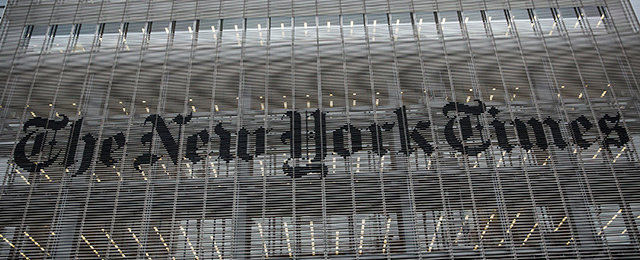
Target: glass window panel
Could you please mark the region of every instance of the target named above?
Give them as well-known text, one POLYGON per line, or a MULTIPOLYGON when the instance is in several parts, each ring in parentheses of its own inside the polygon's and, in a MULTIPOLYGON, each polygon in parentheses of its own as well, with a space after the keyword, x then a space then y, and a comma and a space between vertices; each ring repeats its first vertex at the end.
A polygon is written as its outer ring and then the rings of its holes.
POLYGON ((247 20, 247 25, 245 39, 245 44, 251 46, 266 46, 267 44, 268 31, 269 31, 268 25, 269 23, 268 18, 252 18, 247 20))
POLYGON ((421 39, 438 39, 438 31, 436 25, 436 21, 433 12, 427 12, 423 13, 415 13, 416 21, 416 26, 421 39))
POLYGON ((243 29, 244 23, 244 19, 238 18, 233 18, 231 19, 225 19, 223 22, 222 41, 223 47, 228 47, 232 45, 238 46, 242 46, 243 29))
MULTIPOLYGON (((338 42, 341 36, 340 31, 340 16, 318 16, 318 37, 324 41, 322 42, 331 41, 338 42)), ((347 33, 352 33, 348 30, 350 30, 350 21, 344 25, 345 38, 347 33)), ((362 23, 360 23, 360 28, 362 28, 362 23)))
POLYGON ((54 33, 52 42, 50 52, 55 53, 62 53, 66 52, 67 46, 68 45, 71 34, 73 25, 69 24, 65 24, 67 25, 55 25, 54 33))
POLYGON ((586 32, 585 29, 583 22, 580 18, 579 20, 578 11, 578 9, 574 8, 560 8, 559 10, 567 31, 572 34, 583 34, 586 32))
POLYGON ((219 20, 200 20, 198 28, 198 48, 210 48, 214 47, 218 40, 219 34, 220 25, 219 24, 219 20))
POLYGON ((452 11, 445 12, 438 12, 438 22, 441 28, 441 30, 445 39, 452 38, 462 38, 462 33, 458 17, 458 12, 452 11))
POLYGON ((344 31, 344 37, 346 42, 363 42, 365 36, 363 15, 359 14, 354 15, 343 15, 342 20, 344 31))
POLYGON ((75 44, 72 51, 75 52, 83 52, 90 51, 94 42, 95 34, 97 26, 96 24, 81 24, 76 26, 80 28, 76 30, 76 35, 75 44))
POLYGON ((34 25, 28 38, 29 47, 26 52, 28 52, 32 51, 36 53, 40 53, 43 49, 45 45, 45 41, 47 38, 47 33, 49 30, 49 26, 45 25, 34 25))
POLYGON ((486 11, 486 20, 491 26, 491 30, 494 37, 508 37, 510 32, 510 27, 506 19, 505 14, 505 10, 490 10, 486 11))
POLYGON ((123 40, 123 48, 128 51, 129 50, 139 50, 144 43, 143 43, 146 33, 147 23, 141 22, 126 23, 125 34, 123 40))
POLYGON ((34 25, 26 25, 23 29, 22 35, 19 43, 20 45, 20 49, 23 50, 23 51, 28 49, 31 38, 32 35, 31 35, 34 28, 34 25))
POLYGON ((535 36, 534 24, 531 19, 530 12, 528 9, 514 9, 516 10, 511 10, 512 22, 515 26, 518 31, 518 35, 521 37, 528 37, 535 36))
POLYGON ((99 42, 101 50, 104 49, 111 49, 116 48, 119 40, 120 35, 122 32, 121 27, 121 23, 104 23, 100 25, 99 38, 99 42))
POLYGON ((296 44, 304 42, 305 43, 315 43, 317 37, 316 28, 316 23, 315 16, 301 16, 299 17, 295 17, 294 22, 295 20, 295 38, 296 44))
POLYGON ((483 38, 487 36, 484 22, 482 18, 482 13, 479 11, 467 11, 463 13, 463 23, 466 28, 469 37, 474 38, 483 38))
POLYGON ((369 40, 371 42, 386 42, 389 38, 389 26, 386 14, 367 14, 367 25, 369 40))
POLYGON ((166 21, 156 21, 152 22, 149 22, 149 27, 151 27, 148 38, 147 43, 149 48, 166 48, 167 41, 172 33, 172 22, 166 21))
POLYGON ((292 27, 291 26, 291 17, 271 17, 271 28, 270 32, 272 37, 270 38, 272 42, 290 42, 291 40, 292 27))
POLYGON ((557 13, 555 9, 536 9, 534 18, 539 24, 542 34, 546 36, 559 36, 558 24, 555 17, 557 13))
POLYGON ((192 41, 194 37, 195 29, 195 22, 192 20, 188 20, 186 21, 178 21, 174 22, 175 25, 173 35, 173 44, 172 48, 180 48, 186 50, 190 49, 192 41))
POLYGON ((599 34, 606 33, 609 22, 609 16, 604 7, 597 6, 586 6, 581 8, 583 19, 588 19, 588 24, 594 34, 599 34))

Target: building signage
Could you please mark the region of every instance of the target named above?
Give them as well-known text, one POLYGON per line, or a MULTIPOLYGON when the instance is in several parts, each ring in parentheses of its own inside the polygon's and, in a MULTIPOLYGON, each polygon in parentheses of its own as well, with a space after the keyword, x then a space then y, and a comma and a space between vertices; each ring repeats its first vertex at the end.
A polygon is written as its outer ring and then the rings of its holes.
MULTIPOLYGON (((194 164, 206 159, 207 148, 216 152, 220 159, 228 162, 235 160, 248 162, 267 153, 267 135, 277 135, 280 145, 289 147, 289 159, 282 164, 283 173, 296 178, 312 173, 327 174, 327 166, 323 163, 327 156, 330 139, 335 154, 347 158, 360 151, 366 150, 380 157, 390 152, 389 146, 395 141, 384 137, 393 134, 400 144, 397 152, 406 155, 420 151, 430 156, 437 148, 427 133, 433 126, 429 120, 418 121, 415 125, 408 125, 406 109, 402 107, 394 110, 396 122, 372 123, 367 128, 359 128, 347 123, 336 129, 327 129, 326 114, 319 109, 310 114, 313 124, 312 130, 307 132, 303 143, 303 124, 301 112, 287 110, 281 121, 288 123, 288 130, 280 133, 261 127, 249 130, 242 127, 233 133, 226 129, 224 123, 218 123, 210 129, 197 129, 196 133, 185 136, 184 158, 194 164), (313 150, 313 157, 304 158, 303 146, 306 142, 306 150, 313 150), (291 165, 288 162, 296 159, 308 162, 291 165), (363 140, 370 140, 369 145, 363 145, 363 140), (220 144, 215 147, 211 144, 214 140, 220 144), (232 144, 232 133, 236 137, 232 144)), ((515 148, 508 135, 507 127, 514 127, 518 145, 527 152, 535 146, 545 151, 552 145, 560 149, 566 149, 571 141, 578 148, 587 149, 595 142, 584 137, 591 131, 601 137, 595 139, 601 147, 607 150, 612 146, 621 147, 629 141, 629 135, 621 123, 620 114, 614 116, 607 114, 593 122, 583 115, 570 122, 568 126, 571 133, 571 140, 564 138, 561 132, 561 121, 550 118, 516 118, 510 122, 501 120, 496 116, 501 112, 495 107, 488 108, 480 100, 474 105, 451 102, 441 108, 447 122, 442 130, 447 144, 458 153, 474 156, 486 151, 492 144, 509 153, 515 148), (497 144, 486 138, 487 134, 494 136, 497 144)), ((112 156, 137 137, 127 139, 123 131, 99 141, 94 133, 82 133, 83 117, 71 123, 69 118, 61 115, 62 120, 54 120, 38 117, 30 119, 24 123, 22 130, 26 133, 17 144, 13 153, 15 163, 21 168, 30 172, 38 172, 58 162, 68 169, 75 164, 75 175, 84 173, 89 169, 94 158, 106 166, 113 166, 120 161, 112 156), (61 131, 70 131, 66 143, 60 142, 57 134, 61 131), (100 150, 95 150, 100 141, 100 150)), ((157 154, 150 149, 146 152, 130 156, 135 170, 141 170, 143 166, 155 164, 165 156, 175 165, 179 163, 181 141, 187 127, 191 127, 192 114, 185 116, 179 115, 170 120, 158 115, 149 115, 142 124, 150 126, 149 132, 138 137, 142 145, 150 147, 155 135, 163 152, 157 154), (177 130, 178 134, 171 134, 177 130)))

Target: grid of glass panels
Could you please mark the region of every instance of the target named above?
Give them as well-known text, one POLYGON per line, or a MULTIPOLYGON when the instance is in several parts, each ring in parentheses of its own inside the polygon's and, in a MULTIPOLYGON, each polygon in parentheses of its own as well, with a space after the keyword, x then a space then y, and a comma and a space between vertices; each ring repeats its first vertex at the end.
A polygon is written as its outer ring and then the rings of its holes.
POLYGON ((0 26, 0 79, 4 84, 0 106, 0 167, 3 180, 0 203, 4 213, 0 225, 0 258, 93 259, 201 259, 375 257, 387 258, 528 257, 616 258, 639 253, 640 204, 636 192, 638 122, 638 25, 624 1, 554 4, 534 2, 523 5, 466 4, 453 8, 448 0, 427 4, 362 2, 287 3, 278 1, 244 3, 102 1, 74 2, 36 1, 30 4, 11 1, 0 26), (293 15, 281 9, 297 10, 293 15))

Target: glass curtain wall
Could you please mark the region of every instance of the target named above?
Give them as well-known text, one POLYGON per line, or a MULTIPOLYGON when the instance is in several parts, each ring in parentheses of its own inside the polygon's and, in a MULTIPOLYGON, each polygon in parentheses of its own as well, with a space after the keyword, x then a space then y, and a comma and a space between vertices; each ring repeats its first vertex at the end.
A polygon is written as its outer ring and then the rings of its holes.
POLYGON ((304 1, 289 2, 272 0, 255 2, 169 1, 10 1, 0 24, 0 174, 2 181, 0 188, 0 257, 12 259, 146 259, 389 258, 620 258, 640 254, 640 199, 637 194, 639 120, 638 75, 638 23, 627 1, 585 1, 578 3, 528 1, 470 2, 304 1))

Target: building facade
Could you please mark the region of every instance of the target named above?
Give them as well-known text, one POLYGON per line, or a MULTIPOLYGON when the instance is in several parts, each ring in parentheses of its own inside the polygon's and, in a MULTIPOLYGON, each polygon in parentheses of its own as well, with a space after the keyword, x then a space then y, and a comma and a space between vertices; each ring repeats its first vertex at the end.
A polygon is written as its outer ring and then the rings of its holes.
POLYGON ((640 224, 639 161, 636 145, 640 145, 640 26, 628 0, 481 1, 341 0, 263 1, 9 0, 0 23, 0 177, 0 258, 9 259, 428 259, 560 259, 637 259, 640 255, 640 224))

